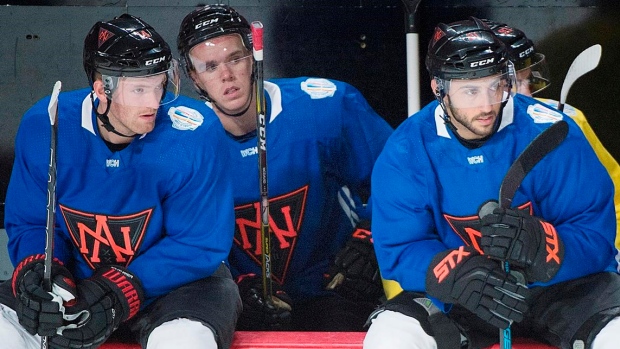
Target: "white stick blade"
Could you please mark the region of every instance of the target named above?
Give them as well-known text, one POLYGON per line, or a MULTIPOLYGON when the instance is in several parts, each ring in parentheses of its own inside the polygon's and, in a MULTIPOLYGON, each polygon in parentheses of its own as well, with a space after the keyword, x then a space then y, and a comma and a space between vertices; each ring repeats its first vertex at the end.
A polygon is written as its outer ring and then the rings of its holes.
POLYGON ((58 102, 58 98, 61 88, 61 81, 57 81, 54 86, 48 107, 48 111, 51 125, 54 125, 56 118, 58 102))
POLYGON ((569 91, 575 81, 580 77, 593 70, 598 66, 602 52, 602 48, 600 44, 596 44, 581 52, 574 60, 570 66, 561 89, 560 103, 564 104, 569 91))

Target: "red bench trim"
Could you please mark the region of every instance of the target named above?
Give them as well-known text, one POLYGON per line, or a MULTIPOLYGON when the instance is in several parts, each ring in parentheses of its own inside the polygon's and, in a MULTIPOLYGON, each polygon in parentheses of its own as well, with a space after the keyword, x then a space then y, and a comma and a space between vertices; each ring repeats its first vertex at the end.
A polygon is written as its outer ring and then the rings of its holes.
MULTIPOLYGON (((265 332, 237 331, 234 336, 233 343, 230 349, 293 349, 302 348, 309 349, 313 348, 320 349, 361 349, 365 332, 278 332, 265 332)), ((555 349, 555 347, 536 343, 526 339, 516 339, 512 347, 514 349, 555 349)), ((111 343, 105 343, 98 349, 141 349, 138 344, 111 343)), ((486 349, 500 349, 498 343, 486 349)))

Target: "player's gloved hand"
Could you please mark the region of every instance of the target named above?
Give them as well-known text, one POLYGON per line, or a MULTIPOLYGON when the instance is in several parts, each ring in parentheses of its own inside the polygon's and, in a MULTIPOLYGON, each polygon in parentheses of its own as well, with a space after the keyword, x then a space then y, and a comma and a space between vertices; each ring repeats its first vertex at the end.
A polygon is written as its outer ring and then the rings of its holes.
POLYGON ((251 331, 270 330, 286 330, 290 329, 291 323, 292 300, 279 286, 276 282, 272 284, 273 302, 269 303, 265 301, 262 291, 262 277, 255 274, 245 274, 240 276, 236 279, 243 305, 243 310, 238 320, 237 326, 237 330, 247 330, 251 331))
POLYGON ((335 291, 344 297, 352 300, 359 301, 377 302, 384 295, 380 274, 372 240, 370 228, 370 221, 366 220, 361 220, 355 228, 350 240, 346 244, 337 254, 327 274, 324 275, 326 289, 335 291))
POLYGON ((12 283, 13 293, 16 298, 16 311, 20 324, 31 334, 38 334, 44 336, 52 335, 56 333, 57 328, 63 324, 63 314, 66 302, 72 301, 76 296, 75 282, 72 275, 57 258, 53 260, 51 270, 52 292, 47 292, 43 286, 45 254, 37 254, 26 258, 19 263, 12 274, 12 283))
POLYGON ((67 308, 65 319, 65 325, 58 329, 58 334, 49 338, 50 347, 55 349, 68 348, 96 348, 102 344, 122 322, 131 318, 139 311, 144 298, 141 284, 138 278, 122 267, 116 266, 105 266, 97 269, 90 278, 82 280, 77 283, 78 298, 75 305, 67 308))
POLYGON ((472 248, 463 246, 459 248, 438 253, 432 260, 426 275, 426 290, 429 295, 436 298, 445 303, 457 303, 469 310, 488 323, 502 329, 506 328, 514 321, 519 322, 523 320, 523 315, 528 309, 529 290, 526 286, 518 284, 514 276, 506 273, 498 262, 480 254, 472 248))
POLYGON ((491 201, 481 207, 479 214, 481 218, 481 238, 480 245, 485 255, 508 262, 511 268, 522 272, 528 282, 546 282, 551 280, 559 270, 564 256, 564 245, 553 225, 524 211, 500 208, 495 201, 491 201))

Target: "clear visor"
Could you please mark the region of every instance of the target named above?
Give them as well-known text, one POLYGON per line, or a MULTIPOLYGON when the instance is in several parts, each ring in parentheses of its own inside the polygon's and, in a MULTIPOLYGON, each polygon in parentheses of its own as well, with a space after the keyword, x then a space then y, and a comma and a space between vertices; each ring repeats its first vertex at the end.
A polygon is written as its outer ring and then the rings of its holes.
POLYGON ((439 79, 438 83, 444 85, 444 92, 449 103, 452 107, 460 109, 471 108, 479 108, 491 105, 502 103, 508 100, 511 94, 512 86, 514 86, 514 76, 512 72, 506 72, 508 73, 498 74, 481 78, 473 79, 453 79, 448 81, 439 79))
POLYGON ((180 89, 180 79, 178 65, 177 61, 173 59, 170 67, 167 71, 154 74, 136 77, 120 77, 105 75, 102 76, 106 91, 106 95, 114 102, 125 106, 159 108, 159 106, 173 101, 178 97, 180 89))
POLYGON ((251 70, 252 60, 252 54, 244 50, 236 51, 222 61, 206 61, 195 56, 190 52, 189 56, 194 71, 199 74, 201 79, 209 81, 221 76, 221 71, 229 71, 233 73, 238 73, 251 70))
POLYGON ((517 74, 515 92, 530 96, 542 90, 550 85, 550 75, 547 63, 543 54, 537 53, 535 54, 516 65, 517 69, 516 76, 517 74))

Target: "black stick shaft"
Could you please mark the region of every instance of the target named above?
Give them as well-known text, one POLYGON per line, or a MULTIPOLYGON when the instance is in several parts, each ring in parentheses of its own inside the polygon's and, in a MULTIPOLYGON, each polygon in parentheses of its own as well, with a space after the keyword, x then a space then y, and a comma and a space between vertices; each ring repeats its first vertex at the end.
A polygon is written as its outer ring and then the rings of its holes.
MULTIPOLYGON (((515 194, 521 183, 534 166, 541 161, 544 157, 558 146, 565 138, 568 132, 568 124, 564 121, 558 121, 552 125, 540 134, 528 145, 511 166, 504 178, 500 187, 499 203, 501 208, 510 208, 515 194)), ((510 326, 505 329, 500 329, 500 349, 512 349, 511 332, 510 326)), ((509 262, 503 260, 502 264, 505 271, 510 274, 509 262)))
MULTIPOLYGON (((61 87, 61 82, 57 81, 54 86, 48 107, 48 111, 50 120, 50 156, 48 174, 46 214, 47 212, 46 227, 46 238, 44 266, 43 285, 44 290, 50 292, 52 289, 51 278, 51 274, 54 246, 55 214, 56 198, 56 185, 57 181, 56 177, 57 169, 56 161, 57 149, 58 115, 58 98, 61 87)), ((41 349, 48 349, 48 338, 45 336, 41 336, 41 349)))
POLYGON ((269 225, 269 211, 268 188, 267 163, 266 130, 266 112, 264 90, 263 63, 263 27, 262 23, 255 20, 252 24, 253 52, 255 63, 255 80, 257 116, 258 163, 260 192, 260 232, 262 244, 262 267, 263 297, 268 302, 272 302, 271 254, 270 234, 269 225))

